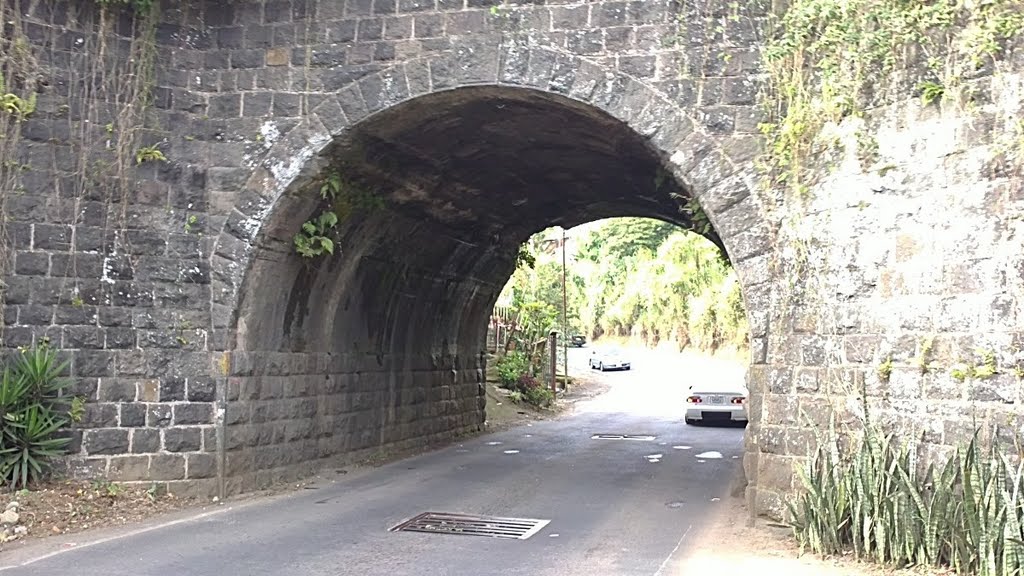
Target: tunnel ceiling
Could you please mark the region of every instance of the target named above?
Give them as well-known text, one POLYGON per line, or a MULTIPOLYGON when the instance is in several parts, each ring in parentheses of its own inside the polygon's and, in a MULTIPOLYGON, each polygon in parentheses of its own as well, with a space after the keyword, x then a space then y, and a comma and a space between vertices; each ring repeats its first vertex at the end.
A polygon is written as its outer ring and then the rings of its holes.
POLYGON ((498 238, 510 243, 519 243, 532 233, 551 225, 570 227, 592 220, 616 216, 648 216, 687 226, 689 222, 673 195, 683 193, 673 179, 658 175, 663 163, 643 138, 622 123, 593 108, 566 99, 523 89, 480 87, 455 90, 422 97, 391 108, 364 122, 336 143, 328 153, 346 175, 385 197, 391 207, 414 218, 440 221, 453 235, 498 238))

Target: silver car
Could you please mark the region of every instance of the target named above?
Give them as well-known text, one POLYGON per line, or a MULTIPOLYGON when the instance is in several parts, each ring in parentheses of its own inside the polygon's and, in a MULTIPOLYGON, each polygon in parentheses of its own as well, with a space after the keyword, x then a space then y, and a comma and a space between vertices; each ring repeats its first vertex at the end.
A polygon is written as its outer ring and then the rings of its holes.
POLYGON ((748 419, 747 406, 747 389, 737 386, 733 387, 704 385, 690 386, 686 400, 687 407, 685 415, 685 422, 691 425, 701 422, 739 422, 746 423, 748 419))
POLYGON ((603 350, 594 350, 591 355, 589 363, 591 369, 597 369, 601 371, 610 370, 631 370, 631 365, 629 360, 618 348, 611 348, 603 350))

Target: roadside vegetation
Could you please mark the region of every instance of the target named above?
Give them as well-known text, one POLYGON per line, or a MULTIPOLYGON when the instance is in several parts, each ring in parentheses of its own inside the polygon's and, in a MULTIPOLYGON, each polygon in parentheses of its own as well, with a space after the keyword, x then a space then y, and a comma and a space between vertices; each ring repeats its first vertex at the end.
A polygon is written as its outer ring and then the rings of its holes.
POLYGON ((929 567, 953 569, 957 574, 976 574, 982 576, 1012 576, 1024 574, 1024 466, 1019 447, 1015 458, 1010 459, 995 441, 983 443, 977 433, 969 444, 961 447, 945 461, 922 468, 916 443, 902 444, 894 437, 869 426, 857 450, 843 458, 837 434, 819 438, 818 447, 799 472, 803 493, 790 504, 789 512, 794 533, 801 547, 826 556, 853 554, 857 559, 898 567, 929 567))
MULTIPOLYGON (((580 334, 591 340, 603 338, 625 339, 651 346, 668 343, 678 350, 691 349, 704 352, 745 348, 748 333, 741 291, 735 272, 718 248, 703 237, 662 221, 640 218, 616 218, 598 222, 586 229, 569 230, 571 240, 566 273, 566 323, 569 335, 580 334)), ((561 231, 552 229, 535 234, 524 246, 525 254, 499 300, 510 308, 517 324, 511 348, 540 340, 551 330, 562 332, 563 295, 562 290, 561 231)))
POLYGON ((546 336, 554 330, 563 338, 581 334, 589 341, 603 339, 634 342, 649 346, 668 345, 680 351, 687 349, 711 353, 722 349, 743 350, 748 330, 737 276, 718 248, 702 237, 661 221, 641 218, 615 218, 568 231, 567 252, 563 295, 562 230, 548 229, 532 236, 520 251, 517 268, 498 301, 510 326, 498 345, 496 367, 500 387, 510 390, 510 400, 542 407, 550 405, 554 396, 546 384, 550 358, 546 336))
POLYGON ((509 398, 514 403, 524 402, 539 407, 549 407, 555 398, 551 389, 546 386, 538 376, 541 363, 522 352, 513 350, 504 355, 497 363, 499 386, 510 391, 509 398))
POLYGON ((58 361, 57 354, 44 343, 33 348, 21 349, 3 366, 0 380, 0 477, 11 489, 24 488, 45 479, 56 459, 64 455, 70 439, 63 428, 80 419, 84 412, 84 404, 80 399, 64 394, 70 383, 63 377, 68 363, 58 361))

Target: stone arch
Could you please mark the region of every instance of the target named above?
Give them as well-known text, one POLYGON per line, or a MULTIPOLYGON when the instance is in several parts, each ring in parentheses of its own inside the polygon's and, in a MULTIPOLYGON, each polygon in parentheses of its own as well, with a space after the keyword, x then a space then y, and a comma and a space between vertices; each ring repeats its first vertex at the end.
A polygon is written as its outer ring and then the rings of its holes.
MULTIPOLYGON (((699 201, 739 274, 750 321, 754 364, 765 362, 770 289, 769 262, 772 242, 766 217, 753 191, 755 175, 748 158, 733 160, 694 115, 646 82, 581 57, 544 47, 463 41, 447 52, 407 61, 352 82, 335 93, 315 98, 304 121, 272 143, 253 171, 217 239, 212 260, 213 325, 226 356, 216 369, 223 382, 227 429, 220 445, 228 456, 221 473, 229 492, 305 471, 289 456, 272 451, 245 451, 246 447, 285 444, 296 438, 307 439, 302 460, 313 469, 319 459, 357 450, 374 441, 337 444, 313 417, 324 408, 287 386, 312 387, 322 372, 327 385, 354 391, 356 401, 389 403, 391 413, 378 415, 382 419, 402 419, 395 409, 395 395, 416 394, 415 374, 422 371, 451 372, 453 387, 436 400, 482 410, 482 406, 459 396, 471 387, 456 388, 454 384, 470 382, 481 366, 445 346, 424 358, 397 358, 378 353, 374 368, 348 354, 330 354, 320 349, 299 357, 252 342, 263 326, 254 326, 243 310, 259 304, 245 301, 261 282, 271 281, 252 270, 268 253, 283 258, 290 247, 272 237, 287 237, 279 223, 307 217, 316 200, 299 198, 297 189, 325 167, 332 144, 397 107, 428 97, 471 89, 495 89, 533 94, 565 107, 596 111, 626 128, 656 154, 682 190, 699 201), (242 402, 262 397, 288 399, 296 421, 270 428, 264 424, 273 408, 239 408, 242 402), (371 390, 359 378, 367 368, 387 373, 388 391, 371 390), (341 382, 330 375, 341 372, 356 375, 341 382), (253 377, 269 377, 257 383, 253 377), (323 446, 333 442, 338 449, 323 446)), ((443 315, 392 298, 383 309, 387 315, 405 315, 415 324, 435 322, 437 333, 468 341, 479 335, 471 320, 486 315, 494 301, 486 297, 457 298, 450 293, 468 288, 449 281, 437 286, 422 283, 419 289, 431 291, 438 302, 457 300, 466 305, 446 309, 443 315)), ((503 272, 481 268, 508 265, 479 257, 471 249, 461 255, 457 249, 443 259, 449 279, 464 275, 500 276, 503 272)), ((417 428, 419 435, 441 437, 479 424, 452 416, 440 424, 417 428)), ((357 249, 346 262, 333 263, 335 277, 354 283, 357 249)), ((359 422, 347 422, 345 432, 364 435, 376 433, 359 422)), ((379 444, 403 444, 408 438, 389 438, 380 430, 379 444)), ((393 329, 377 336, 393 342, 404 336, 393 329)), ((265 324, 279 325, 289 310, 282 310, 265 324)), ((309 289, 323 295, 328 288, 311 280, 309 289)), ((375 223, 354 234, 373 235, 375 223)), ((388 289, 397 290, 401 281, 392 277, 388 289)), ((366 290, 356 298, 374 298, 366 290)))

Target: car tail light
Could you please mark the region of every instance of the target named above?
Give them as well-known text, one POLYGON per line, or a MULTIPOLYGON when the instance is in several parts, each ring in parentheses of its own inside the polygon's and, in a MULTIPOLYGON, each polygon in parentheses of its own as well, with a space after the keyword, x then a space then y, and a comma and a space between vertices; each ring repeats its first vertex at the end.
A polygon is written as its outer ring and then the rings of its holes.
POLYGON ((745 398, 743 397, 734 397, 736 398, 732 398, 731 403, 734 404, 744 404, 745 402, 745 398))
POLYGON ((700 396, 691 396, 686 399, 687 403, 693 403, 695 404, 703 402, 700 396))

